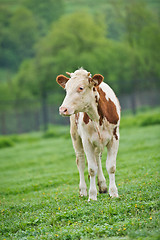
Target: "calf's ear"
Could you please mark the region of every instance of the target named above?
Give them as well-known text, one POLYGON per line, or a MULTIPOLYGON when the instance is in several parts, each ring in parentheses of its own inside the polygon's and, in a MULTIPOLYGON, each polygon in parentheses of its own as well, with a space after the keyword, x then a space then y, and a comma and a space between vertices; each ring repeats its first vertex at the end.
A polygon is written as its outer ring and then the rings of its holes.
POLYGON ((101 74, 95 74, 90 80, 90 82, 94 84, 95 87, 100 85, 101 81, 102 82, 104 78, 101 74))
POLYGON ((62 87, 65 88, 65 86, 67 82, 67 81, 70 79, 63 75, 58 75, 56 79, 57 83, 62 87))

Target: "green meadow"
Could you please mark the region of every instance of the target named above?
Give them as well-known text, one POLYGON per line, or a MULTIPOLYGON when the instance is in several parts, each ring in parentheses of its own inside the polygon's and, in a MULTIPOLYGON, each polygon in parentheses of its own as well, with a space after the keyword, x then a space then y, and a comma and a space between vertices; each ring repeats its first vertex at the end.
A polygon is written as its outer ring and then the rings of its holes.
MULTIPOLYGON (((69 134, 69 127, 53 126, 45 134, 41 132, 3 137, 0 138, 0 239, 30 240, 31 239, 60 239, 64 240, 75 239, 141 239, 160 239, 159 197, 160 193, 159 189, 160 149, 160 114, 157 112, 147 114, 138 114, 136 117, 128 116, 122 118, 121 135, 119 151, 117 158, 117 162, 116 181, 119 192, 119 198, 115 199, 110 198, 108 194, 98 194, 98 200, 89 202, 87 197, 81 198, 78 191, 79 176, 75 161, 75 156, 71 141, 69 134)), ((108 176, 105 166, 105 162, 107 151, 103 152, 102 162, 105 176, 108 184, 108 176)), ((85 175, 88 188, 89 184, 87 166, 86 167, 85 175)))

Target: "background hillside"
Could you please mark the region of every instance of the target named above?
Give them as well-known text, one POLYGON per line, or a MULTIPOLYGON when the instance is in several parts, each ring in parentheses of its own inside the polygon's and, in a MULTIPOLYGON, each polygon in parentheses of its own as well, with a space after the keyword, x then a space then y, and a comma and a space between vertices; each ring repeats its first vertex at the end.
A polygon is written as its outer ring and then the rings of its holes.
MULTIPOLYGON (((159 1, 137 0, 130 1, 122 0, 117 1, 71 0, 51 0, 47 1, 39 0, 21 0, 23 1, 0 0, 0 124, 0 132, 4 134, 7 133, 29 131, 29 129, 38 129, 43 126, 47 127, 48 123, 59 123, 58 108, 64 96, 64 92, 60 89, 55 80, 58 74, 63 74, 67 71, 71 72, 82 66, 93 74, 98 73, 104 74, 104 79, 114 90, 118 96, 122 106, 122 110, 131 109, 134 114, 138 108, 160 105, 160 71, 159 64, 160 58, 159 54, 160 50, 160 30, 159 26, 160 20, 160 6, 159 1), (10 118, 12 120, 13 130, 10 123, 10 118), (31 128, 27 127, 29 121, 31 128)), ((66 119, 60 123, 68 123, 66 119)))

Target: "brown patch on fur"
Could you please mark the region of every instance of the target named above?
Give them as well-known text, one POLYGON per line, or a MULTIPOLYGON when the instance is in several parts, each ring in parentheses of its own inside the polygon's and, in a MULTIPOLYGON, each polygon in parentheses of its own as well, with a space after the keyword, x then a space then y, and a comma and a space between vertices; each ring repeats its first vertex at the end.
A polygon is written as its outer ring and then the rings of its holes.
POLYGON ((93 89, 94 93, 96 90, 94 86, 93 89))
POLYGON ((103 122, 103 118, 105 117, 108 121, 109 123, 113 124, 117 124, 118 120, 119 120, 119 116, 118 116, 116 107, 114 103, 112 102, 110 98, 109 99, 109 100, 106 99, 106 95, 104 91, 103 93, 103 90, 98 87, 97 90, 100 96, 99 100, 98 101, 98 112, 100 117, 99 122, 101 126, 103 122))
POLYGON ((97 95, 95 96, 96 102, 97 103, 98 103, 98 99, 97 95))
POLYGON ((79 115, 79 113, 76 113, 75 116, 75 121, 76 127, 78 125, 79 115))
POLYGON ((117 132, 115 131, 117 131, 117 127, 115 127, 113 131, 113 135, 114 135, 116 140, 118 140, 117 132))
POLYGON ((86 123, 84 124, 88 124, 90 119, 87 113, 85 111, 84 114, 83 121, 86 123))
POLYGON ((92 176, 90 177, 95 176, 95 172, 91 167, 89 170, 89 175, 92 176))
POLYGON ((112 166, 109 171, 109 173, 115 173, 116 169, 115 166, 112 166))
POLYGON ((76 158, 76 163, 78 167, 79 165, 79 160, 80 159, 76 158))

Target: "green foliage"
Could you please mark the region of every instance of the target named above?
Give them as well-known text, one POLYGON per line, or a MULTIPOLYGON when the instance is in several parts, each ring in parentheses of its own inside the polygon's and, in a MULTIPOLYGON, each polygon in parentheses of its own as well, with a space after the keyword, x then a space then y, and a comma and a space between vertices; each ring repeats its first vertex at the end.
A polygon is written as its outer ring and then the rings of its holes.
POLYGON ((156 113, 158 114, 150 115, 149 114, 145 116, 146 117, 141 120, 141 124, 139 125, 144 126, 155 125, 160 124, 160 113, 156 113))
POLYGON ((53 26, 50 32, 37 46, 37 57, 45 58, 49 56, 54 60, 53 68, 56 67, 54 70, 56 72, 60 71, 63 72, 67 69, 73 71, 79 65, 85 64, 86 62, 89 64, 89 57, 91 62, 93 61, 90 55, 93 51, 93 49, 97 47, 105 41, 105 36, 104 25, 96 22, 91 15, 86 12, 78 12, 63 17, 57 22, 53 26))
POLYGON ((156 20, 151 12, 141 3, 136 3, 127 5, 125 18, 123 20, 126 27, 126 38, 128 42, 118 42, 106 39, 106 27, 103 23, 103 17, 99 17, 99 21, 86 12, 79 12, 64 16, 54 23, 48 34, 43 38, 39 42, 36 46, 36 57, 28 62, 28 68, 24 64, 20 69, 20 74, 17 75, 17 82, 21 82, 21 79, 26 79, 25 87, 31 82, 31 90, 34 95, 35 91, 41 96, 44 94, 43 91, 54 90, 59 88, 54 80, 57 74, 67 71, 73 72, 78 66, 82 66, 93 73, 100 72, 105 76, 105 81, 111 85, 117 93, 121 94, 151 87, 159 86, 158 50, 158 46, 156 50, 151 44, 152 44, 157 46, 155 34, 156 26, 158 32, 158 26, 156 20), (141 20, 141 24, 137 26, 136 19, 141 20), (151 38, 150 35, 145 35, 151 30, 152 31, 151 38), (152 17, 154 21, 154 24, 150 24, 152 17), (148 43, 144 43, 147 36, 148 43), (155 79, 151 83, 151 78, 155 79), (143 13, 141 17, 141 12, 143 13), (28 73, 26 77, 26 72, 28 73))
POLYGON ((36 17, 37 18, 39 19, 40 26, 38 27, 44 27, 48 29, 47 24, 49 27, 49 24, 56 20, 61 16, 64 11, 64 5, 62 0, 50 0, 46 1, 40 0, 25 0, 24 3, 25 6, 31 10, 36 17))
POLYGON ((134 116, 130 115, 122 117, 120 127, 123 128, 137 127, 144 126, 159 125, 160 123, 160 113, 159 108, 157 109, 152 111, 148 111, 144 113, 141 113, 141 112, 134 116))
POLYGON ((28 1, 28 0, 23 2, 23 4, 18 4, 14 10, 8 7, 8 9, 5 5, 0 6, 1 19, 0 24, 0 62, 2 67, 17 70, 20 64, 24 59, 34 57, 34 45, 39 36, 45 35, 43 34, 47 32, 50 23, 58 18, 63 12, 63 5, 62 1, 58 0, 42 1, 28 1))
POLYGON ((69 129, 69 127, 67 126, 52 126, 44 133, 43 137, 46 138, 57 138, 61 137, 66 138, 70 138, 69 129))
MULTIPOLYGON (((64 137, 50 138, 43 138, 34 134, 29 136, 31 138, 37 136, 37 141, 25 141, 10 148, 0 150, 0 169, 1 173, 0 190, 1 197, 0 212, 0 217, 1 231, 0 235, 2 239, 61 239, 131 239, 159 239, 159 231, 158 227, 160 222, 159 215, 159 204, 158 200, 159 194, 159 160, 160 156, 159 151, 159 126, 147 126, 149 127, 129 128, 123 128, 120 133, 121 137, 119 151, 117 159, 117 165, 116 180, 120 197, 117 199, 112 199, 106 194, 98 194, 98 198, 97 202, 92 201, 88 203, 87 198, 80 198, 78 194, 78 185, 79 179, 78 172, 75 161, 75 155, 70 139, 64 139, 64 137)), ((108 183, 108 175, 105 169, 106 150, 101 160, 105 176, 108 183)), ((88 172, 86 166, 85 176, 89 188, 89 181, 87 180, 88 172)))
POLYGON ((10 90, 11 86, 8 86, 10 85, 6 82, 4 82, 0 84, 0 100, 8 100, 9 96, 12 96, 10 95, 11 93, 11 88, 10 90))
POLYGON ((13 46, 9 27, 10 23, 10 20, 11 14, 10 10, 5 8, 5 7, 0 6, 0 41, 0 63, 1 67, 11 66, 12 62, 13 64, 14 57, 13 50, 11 49, 13 46))
POLYGON ((30 60, 23 61, 23 62, 20 67, 18 74, 15 76, 14 80, 15 86, 15 90, 16 94, 20 99, 23 98, 29 98, 29 99, 33 98, 35 94, 36 94, 38 90, 36 85, 35 72, 34 60, 30 59, 30 60), (26 73, 27 71, 27 75, 26 73))
MULTIPOLYGON (((23 7, 18 8, 13 12, 9 12, 5 10, 3 13, 4 16, 2 20, 1 27, 1 36, 0 41, 1 45, 0 50, 2 54, 0 56, 0 60, 1 66, 5 67, 3 68, 17 69, 19 65, 25 58, 32 57, 34 52, 34 51, 33 47, 37 39, 38 35, 37 23, 36 22, 31 11, 23 7), (6 20, 7 17, 7 22, 6 20)), ((1 7, 0 12, 4 11, 1 7)))
MULTIPOLYGON (((68 71, 72 71, 82 66, 93 74, 99 72, 104 75, 106 82, 119 94, 131 93, 138 90, 160 88, 160 70, 159 66, 160 38, 159 19, 155 8, 158 6, 148 1, 129 1, 123 0, 119 1, 89 0, 85 1, 79 0, 75 1, 51 0, 47 1, 39 0, 28 0, 11 2, 6 0, 0 7, 0 64, 4 71, 0 72, 0 79, 4 77, 3 72, 13 72, 17 75, 12 77, 13 96, 17 99, 21 99, 47 98, 47 93, 52 92, 55 94, 54 101, 59 101, 57 96, 63 92, 56 83, 55 79, 58 74, 68 71)), ((10 85, 6 85, 6 96, 2 94, 3 99, 9 98, 10 85)), ((5 81, 11 81, 11 77, 5 79, 5 81)))
POLYGON ((14 54, 16 57, 15 61, 17 62, 17 66, 19 66, 19 64, 23 59, 31 57, 34 55, 34 51, 33 47, 38 37, 38 33, 37 24, 31 11, 23 7, 16 9, 10 20, 10 28, 13 44, 14 42, 14 54))
POLYGON ((10 101, 14 100, 15 97, 13 89, 13 85, 9 82, 5 81, 1 83, 0 86, 0 103, 1 101, 0 107, 0 111, 3 112, 3 111, 12 109, 12 105, 8 103, 10 103, 10 101))
POLYGON ((130 4, 127 4, 125 13, 124 22, 126 29, 125 37, 129 45, 133 50, 136 54, 132 54, 131 57, 133 59, 131 67, 132 74, 130 78, 130 86, 134 91, 146 88, 147 89, 157 87, 159 87, 159 78, 160 74, 158 64, 159 60, 160 62, 160 57, 158 53, 160 51, 160 47, 158 43, 160 39, 160 30, 158 26, 159 25, 159 21, 156 15, 149 9, 145 3, 141 2, 134 1, 130 4))
POLYGON ((14 142, 8 137, 0 137, 0 149, 3 148, 10 147, 14 146, 14 142))
POLYGON ((121 41, 125 33, 125 28, 123 20, 124 12, 125 14, 124 5, 125 5, 123 1, 111 1, 110 4, 106 4, 105 7, 104 5, 101 11, 104 13, 106 21, 107 29, 107 37, 111 39, 113 39, 117 41, 121 41))
POLYGON ((12 135, 4 136, 0 136, 0 148, 11 147, 16 145, 17 144, 25 143, 30 144, 40 141, 43 137, 42 133, 38 132, 40 133, 32 133, 28 134, 14 135, 16 134, 12 135))
POLYGON ((21 91, 23 88, 25 92, 27 88, 33 93, 42 97, 44 93, 50 90, 54 91, 58 86, 55 80, 56 75, 67 70, 72 71, 78 67, 76 66, 83 66, 91 70, 93 70, 96 65, 96 57, 93 53, 93 50, 99 48, 100 44, 106 43, 104 28, 104 26, 98 23, 90 16, 85 12, 83 13, 78 13, 63 17, 57 22, 53 26, 50 33, 40 41, 36 48, 36 57, 32 60, 25 61, 21 66, 20 70, 15 79, 21 91))
POLYGON ((141 33, 146 26, 147 26, 153 21, 154 17, 152 14, 152 12, 147 8, 145 3, 140 2, 136 1, 132 1, 132 3, 126 5, 126 13, 124 21, 126 29, 126 36, 127 40, 131 46, 133 46, 139 42, 141 38, 141 33))

